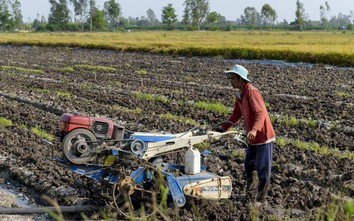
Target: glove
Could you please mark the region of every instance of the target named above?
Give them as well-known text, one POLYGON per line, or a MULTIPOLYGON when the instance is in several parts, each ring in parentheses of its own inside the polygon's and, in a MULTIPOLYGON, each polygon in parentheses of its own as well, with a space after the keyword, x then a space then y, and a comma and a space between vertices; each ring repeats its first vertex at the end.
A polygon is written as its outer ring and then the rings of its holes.
POLYGON ((215 127, 214 131, 222 133, 226 132, 226 130, 222 127, 220 126, 216 128, 215 127))

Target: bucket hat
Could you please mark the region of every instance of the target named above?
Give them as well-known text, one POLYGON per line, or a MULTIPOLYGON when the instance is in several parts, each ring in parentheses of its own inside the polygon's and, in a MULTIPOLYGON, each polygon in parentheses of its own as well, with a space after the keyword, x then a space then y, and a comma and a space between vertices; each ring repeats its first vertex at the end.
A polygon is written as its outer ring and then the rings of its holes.
POLYGON ((245 80, 249 82, 251 81, 247 78, 248 72, 248 70, 244 67, 240 65, 234 65, 230 70, 224 71, 226 74, 236 74, 238 75, 245 80))

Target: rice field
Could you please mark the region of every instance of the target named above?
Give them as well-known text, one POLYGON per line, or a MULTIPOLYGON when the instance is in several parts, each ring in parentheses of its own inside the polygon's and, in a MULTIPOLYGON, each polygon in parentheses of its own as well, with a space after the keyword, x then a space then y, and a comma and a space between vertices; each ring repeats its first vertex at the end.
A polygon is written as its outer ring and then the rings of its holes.
POLYGON ((197 32, 175 31, 143 31, 121 32, 107 33, 109 32, 93 33, 5 33, 0 34, 0 44, 30 45, 45 46, 54 46, 108 49, 123 51, 138 51, 186 56, 202 56, 247 59, 271 59, 291 61, 327 64, 354 67, 354 32, 317 32, 313 31, 309 32, 287 31, 244 31, 216 32, 203 31, 197 32))

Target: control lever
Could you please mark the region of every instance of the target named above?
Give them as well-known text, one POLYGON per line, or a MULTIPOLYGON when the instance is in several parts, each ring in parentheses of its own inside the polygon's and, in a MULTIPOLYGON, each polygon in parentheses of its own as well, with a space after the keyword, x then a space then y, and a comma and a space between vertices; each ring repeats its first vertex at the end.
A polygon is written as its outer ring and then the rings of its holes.
POLYGON ((234 137, 234 139, 240 142, 246 146, 247 148, 248 144, 240 137, 245 137, 245 134, 236 134, 234 137))

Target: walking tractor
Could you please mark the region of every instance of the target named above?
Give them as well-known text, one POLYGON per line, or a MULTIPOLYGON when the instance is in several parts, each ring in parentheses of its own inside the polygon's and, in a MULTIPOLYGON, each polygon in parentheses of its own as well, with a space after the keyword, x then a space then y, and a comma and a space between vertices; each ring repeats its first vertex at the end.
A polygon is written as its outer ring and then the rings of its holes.
POLYGON ((217 139, 225 135, 234 134, 239 141, 239 131, 230 131, 222 133, 207 130, 202 127, 196 127, 186 132, 174 134, 139 132, 130 131, 110 119, 69 113, 65 113, 61 117, 60 125, 61 129, 61 148, 66 159, 62 160, 74 171, 98 181, 107 181, 112 187, 112 203, 121 214, 130 217, 133 211, 137 213, 143 207, 147 216, 153 214, 162 198, 169 194, 175 206, 182 207, 186 204, 186 196, 207 199, 216 199, 229 198, 232 190, 232 184, 230 176, 221 176, 208 172, 204 160, 212 151, 206 150, 200 152, 194 145, 213 139, 217 139), (163 162, 163 155, 184 151, 184 164, 178 164, 163 162), (169 188, 162 188, 164 185, 169 188))

